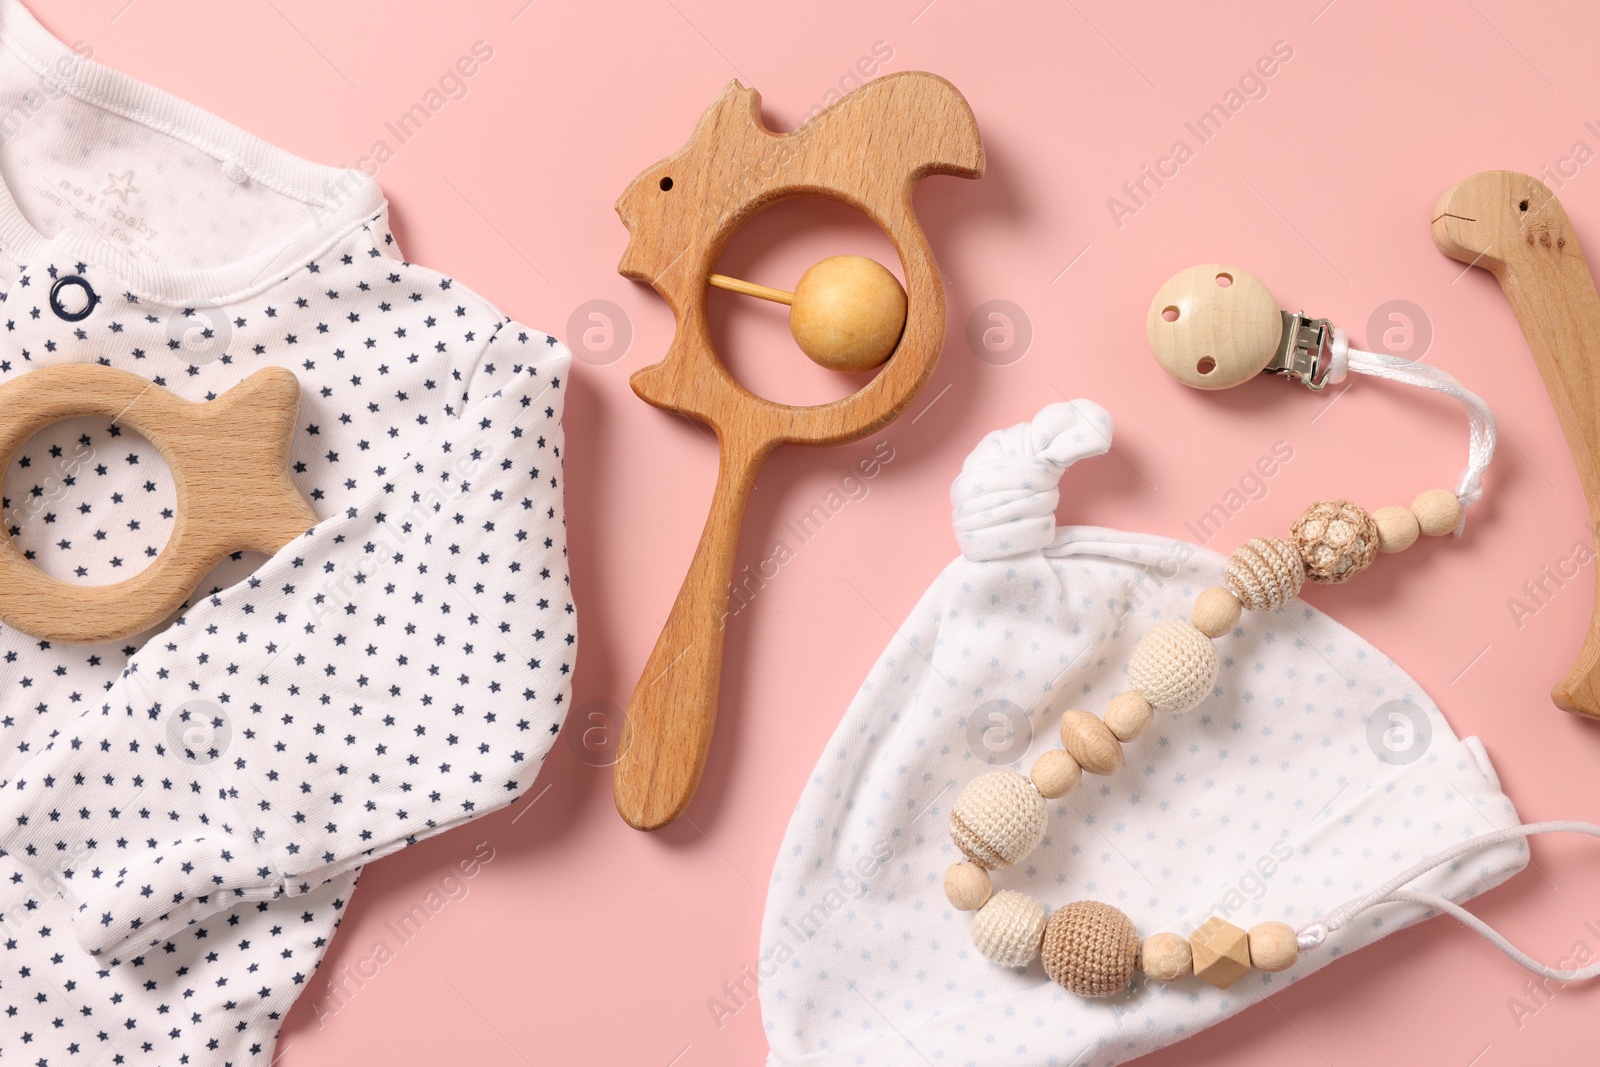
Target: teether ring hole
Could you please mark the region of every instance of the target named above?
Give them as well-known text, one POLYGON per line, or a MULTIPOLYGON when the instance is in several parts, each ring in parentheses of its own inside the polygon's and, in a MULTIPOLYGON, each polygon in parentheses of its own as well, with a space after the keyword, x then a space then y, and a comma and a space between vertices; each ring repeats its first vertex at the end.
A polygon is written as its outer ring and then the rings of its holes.
POLYGON ((1203 375, 1209 375, 1216 369, 1216 361, 1210 357, 1204 357, 1197 362, 1196 367, 1197 371, 1203 375))
POLYGON ((1216 275, 1215 280, 1218 287, 1227 288, 1233 284, 1233 278, 1231 274, 1223 272, 1216 275))

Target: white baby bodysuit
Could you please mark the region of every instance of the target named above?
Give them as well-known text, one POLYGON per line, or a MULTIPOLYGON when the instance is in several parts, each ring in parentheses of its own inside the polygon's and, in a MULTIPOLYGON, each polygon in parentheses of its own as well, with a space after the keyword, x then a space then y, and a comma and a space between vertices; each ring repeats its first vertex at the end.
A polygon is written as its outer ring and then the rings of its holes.
MULTIPOLYGON (((108 645, 66 646, 0 627, 0 1058, 38 1064, 268 1064, 280 1023, 322 956, 363 863, 508 804, 530 787, 565 712, 577 644, 562 511, 562 410, 569 355, 550 335, 513 323, 449 278, 403 261, 389 230, 382 193, 365 175, 304 163, 178 100, 98 66, 55 40, 14 0, 0 0, 0 387, 44 366, 96 362, 137 374, 191 401, 213 400, 268 365, 293 370, 303 396, 290 458, 294 480, 323 521, 270 559, 246 554, 223 563, 178 618, 148 634, 108 645)), ((46 429, 25 445, 5 473, 4 526, 35 564, 65 581, 103 585, 132 577, 160 552, 175 515, 173 482, 156 449, 120 424, 82 418, 46 429)))

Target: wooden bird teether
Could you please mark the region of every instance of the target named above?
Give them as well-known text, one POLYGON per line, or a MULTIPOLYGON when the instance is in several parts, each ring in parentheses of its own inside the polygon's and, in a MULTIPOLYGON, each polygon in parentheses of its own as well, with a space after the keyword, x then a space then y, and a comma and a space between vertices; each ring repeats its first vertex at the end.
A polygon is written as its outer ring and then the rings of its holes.
MULTIPOLYGON (((1473 174, 1444 193, 1433 208, 1431 228, 1435 246, 1452 258, 1489 271, 1497 279, 1521 327, 1559 419, 1579 474, 1591 516, 1591 532, 1600 521, 1600 295, 1569 219, 1559 200, 1540 180, 1509 170, 1473 174)), ((1587 635, 1574 667, 1552 690, 1552 701, 1566 711, 1600 718, 1600 605, 1598 601, 1587 635)))
POLYGON ((642 400, 705 423, 716 432, 722 454, 719 477, 707 524, 684 584, 629 704, 614 769, 614 794, 619 813, 636 829, 657 829, 681 815, 699 785, 715 724, 730 581, 742 518, 755 476, 769 454, 781 444, 828 445, 860 438, 886 425, 903 411, 931 377, 943 344, 945 312, 942 282, 911 202, 915 184, 930 173, 977 178, 984 170, 984 150, 970 106, 948 82, 930 73, 908 72, 883 76, 859 88, 789 134, 775 134, 762 125, 759 94, 733 81, 705 113, 686 147, 636 177, 616 205, 631 238, 619 272, 652 285, 674 310, 678 330, 663 361, 634 375, 631 384, 642 400), (799 196, 827 196, 859 209, 888 234, 899 255, 906 283, 898 300, 899 283, 880 264, 838 256, 811 268, 792 294, 712 276, 713 264, 731 236, 755 214, 778 201, 799 196), (845 371, 884 367, 852 397, 806 408, 779 404, 750 393, 736 382, 713 350, 707 322, 707 286, 713 285, 792 304, 791 329, 804 350, 818 361, 845 371))
POLYGON ((78 586, 54 579, 28 561, 7 531, 0 531, 0 621, 30 635, 55 642, 92 643, 124 639, 152 628, 180 608, 218 561, 237 551, 273 553, 318 523, 318 517, 290 479, 287 462, 299 404, 299 386, 292 372, 279 368, 262 369, 211 403, 191 403, 137 375, 96 364, 57 366, 29 372, 0 388, 0 471, 7 468, 22 445, 40 429, 69 418, 96 415, 133 428, 151 442, 169 464, 177 496, 176 515, 168 544, 148 568, 127 581, 105 586, 78 586))

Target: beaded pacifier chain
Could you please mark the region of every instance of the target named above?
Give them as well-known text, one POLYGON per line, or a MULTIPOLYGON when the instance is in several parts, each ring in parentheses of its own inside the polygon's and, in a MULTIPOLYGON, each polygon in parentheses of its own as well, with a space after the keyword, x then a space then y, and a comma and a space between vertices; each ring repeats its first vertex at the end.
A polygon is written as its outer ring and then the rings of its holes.
MULTIPOLYGON (((1441 370, 1401 358, 1351 349, 1345 334, 1326 320, 1280 311, 1267 287, 1244 270, 1209 263, 1180 272, 1160 288, 1150 308, 1148 336, 1159 363, 1182 382, 1208 390, 1238 385, 1266 369, 1318 390, 1354 371, 1444 392, 1463 404, 1470 422, 1469 462, 1454 490, 1426 489, 1408 507, 1386 506, 1371 513, 1345 499, 1310 504, 1284 538, 1256 537, 1235 551, 1226 566, 1225 583, 1199 593, 1189 620, 1164 622, 1142 636, 1128 665, 1129 690, 1114 697, 1103 715, 1068 709, 1060 722, 1062 748, 1044 752, 1026 775, 1011 770, 991 770, 967 784, 949 814, 952 838, 967 859, 948 868, 943 885, 955 908, 976 912, 971 933, 978 951, 998 966, 1022 967, 1039 955, 1049 978, 1082 997, 1110 997, 1130 985, 1138 969, 1154 981, 1175 982, 1192 975, 1225 989, 1251 970, 1284 971, 1357 912, 1389 900, 1420 900, 1421 895, 1400 888, 1423 870, 1300 930, 1280 921, 1263 922, 1246 931, 1214 916, 1188 936, 1161 932, 1141 941, 1135 924, 1117 908, 1095 901, 1070 902, 1049 915, 1041 903, 1015 890, 994 891, 990 872, 1018 863, 1037 847, 1046 831, 1046 801, 1063 797, 1078 785, 1084 772, 1109 776, 1123 765, 1122 747, 1148 731, 1157 712, 1183 713, 1212 691, 1220 663, 1212 642, 1233 632, 1243 610, 1274 611, 1296 597, 1304 582, 1341 584, 1367 568, 1378 554, 1404 551, 1422 535, 1460 534, 1466 509, 1482 497, 1481 477, 1495 451, 1494 415, 1483 401, 1441 370)), ((1521 831, 1578 828, 1553 824, 1521 831)))

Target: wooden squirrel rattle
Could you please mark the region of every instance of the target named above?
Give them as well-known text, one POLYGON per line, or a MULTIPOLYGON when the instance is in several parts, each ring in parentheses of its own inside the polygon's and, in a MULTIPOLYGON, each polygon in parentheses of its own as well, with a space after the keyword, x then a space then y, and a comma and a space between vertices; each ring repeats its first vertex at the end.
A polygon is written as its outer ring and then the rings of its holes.
POLYGON ((965 99, 944 79, 917 71, 878 77, 788 134, 775 134, 760 121, 760 94, 733 81, 704 114, 686 147, 637 176, 616 204, 631 239, 618 270, 625 276, 649 283, 671 306, 678 325, 666 358, 632 377, 634 392, 657 407, 701 421, 716 431, 721 451, 720 471, 708 521, 687 576, 627 709, 614 770, 614 796, 622 817, 636 829, 656 829, 676 819, 690 803, 703 773, 717 713, 726 611, 740 526, 754 479, 769 453, 782 444, 829 445, 857 439, 884 427, 906 408, 931 377, 944 342, 945 310, 941 278, 911 202, 915 184, 932 173, 977 178, 984 170, 984 153, 974 117, 965 99), (807 270, 793 294, 712 274, 715 262, 731 236, 755 214, 779 201, 800 196, 829 196, 863 212, 890 236, 906 278, 905 291, 884 267, 860 257, 834 257, 807 270), (854 395, 812 407, 778 404, 739 386, 713 350, 707 322, 708 285, 791 304, 791 328, 803 351, 824 365, 849 372, 883 368, 854 395))

